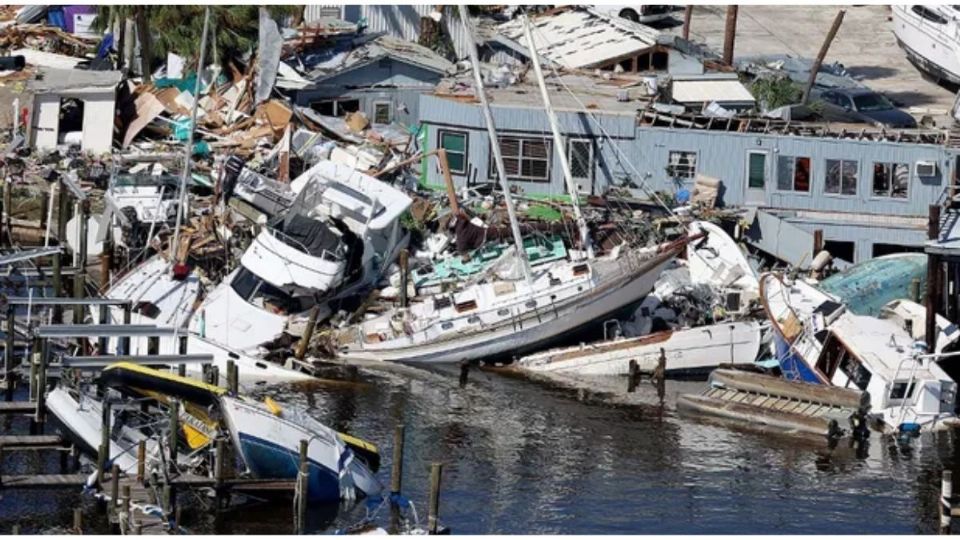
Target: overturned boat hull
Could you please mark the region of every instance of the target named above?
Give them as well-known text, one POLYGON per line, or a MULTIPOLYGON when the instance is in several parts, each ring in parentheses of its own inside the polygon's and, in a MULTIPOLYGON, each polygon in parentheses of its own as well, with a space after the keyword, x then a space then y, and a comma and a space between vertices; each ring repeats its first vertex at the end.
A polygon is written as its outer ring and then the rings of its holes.
POLYGON ((636 338, 622 339, 547 351, 521 358, 518 365, 521 369, 534 372, 588 375, 627 375, 630 371, 630 362, 635 360, 640 370, 649 371, 657 367, 662 351, 665 358, 666 375, 676 377, 693 377, 704 376, 721 365, 752 365, 758 355, 767 324, 751 321, 715 324, 705 327, 666 331, 636 338))

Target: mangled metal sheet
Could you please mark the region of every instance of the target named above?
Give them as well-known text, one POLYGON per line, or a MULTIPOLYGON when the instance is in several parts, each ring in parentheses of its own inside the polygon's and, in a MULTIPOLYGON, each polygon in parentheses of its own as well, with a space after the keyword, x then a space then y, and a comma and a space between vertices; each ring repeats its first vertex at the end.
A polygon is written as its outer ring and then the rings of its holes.
POLYGON ((259 104, 269 98, 276 80, 280 61, 283 39, 274 20, 270 17, 266 8, 261 7, 259 13, 259 36, 258 45, 259 73, 256 91, 255 104, 259 104))

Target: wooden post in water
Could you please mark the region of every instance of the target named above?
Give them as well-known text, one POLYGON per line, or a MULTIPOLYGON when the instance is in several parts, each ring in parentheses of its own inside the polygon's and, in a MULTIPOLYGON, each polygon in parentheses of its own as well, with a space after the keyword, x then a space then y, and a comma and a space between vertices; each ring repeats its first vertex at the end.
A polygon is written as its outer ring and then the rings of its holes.
POLYGON ((214 476, 215 480, 215 507, 218 513, 222 507, 222 491, 224 475, 225 461, 225 442, 223 438, 218 437, 215 444, 214 476))
POLYGON ((638 363, 635 359, 630 359, 628 367, 628 393, 632 393, 635 392, 637 386, 640 378, 640 371, 638 363))
POLYGON ((6 388, 6 401, 13 401, 14 385, 14 373, 15 335, 15 310, 14 306, 8 304, 6 311, 6 333, 4 357, 4 361, 6 388))
POLYGON ((37 386, 37 377, 39 361, 39 357, 41 349, 41 341, 39 337, 34 337, 31 350, 29 361, 30 362, 29 397, 31 401, 36 400, 37 386))
POLYGON ((311 309, 309 313, 304 334, 302 335, 295 352, 295 358, 302 361, 306 354, 316 326, 319 313, 319 305, 314 305, 311 309))
POLYGON ((402 249, 399 254, 400 282, 400 303, 402 308, 407 308, 409 299, 408 300, 409 262, 409 254, 407 249, 402 249))
POLYGON ((438 531, 438 523, 440 492, 440 487, 442 471, 442 463, 434 462, 431 467, 428 517, 428 534, 436 534, 438 531))
POLYGON ((301 440, 299 448, 299 460, 298 475, 296 485, 297 496, 296 501, 296 534, 304 534, 306 527, 306 514, 309 484, 308 483, 309 474, 308 451, 309 444, 307 440, 301 440))
POLYGON ((110 287, 111 278, 113 251, 112 231, 109 226, 102 244, 102 248, 100 256, 100 269, 101 277, 100 290, 105 291, 110 287))
POLYGON ((402 423, 395 427, 391 474, 391 483, 390 488, 391 498, 390 507, 391 511, 390 532, 395 534, 398 533, 400 518, 400 510, 398 505, 395 500, 395 496, 400 495, 402 487, 403 457, 404 453, 405 431, 405 427, 402 423))
POLYGON ((20 525, 18 524, 13 524, 11 527, 11 535, 20 535, 20 525))
POLYGON ((918 303, 921 301, 920 294, 920 278, 916 277, 911 280, 910 287, 910 298, 913 302, 918 303))
POLYGON ((941 495, 939 507, 940 513, 940 523, 939 534, 950 534, 952 507, 952 470, 945 470, 942 472, 941 487, 941 495))
POLYGON ((459 387, 464 389, 468 382, 469 371, 470 369, 470 365, 469 361, 462 361, 460 365, 459 387))
POLYGON ((73 525, 72 532, 78 535, 83 534, 82 523, 82 509, 78 507, 73 509, 73 525))
MULTIPOLYGON (((941 301, 940 292, 941 288, 940 265, 941 261, 938 255, 929 252, 927 264, 927 285, 925 305, 926 305, 925 338, 928 352, 933 352, 935 348, 937 335, 936 316, 941 301)), ((928 240, 934 240, 938 238, 940 222, 940 205, 929 205, 928 212, 928 240)))
POLYGON ((815 229, 813 233, 813 244, 812 248, 813 250, 811 258, 811 263, 815 259, 818 254, 824 249, 823 229, 815 229))

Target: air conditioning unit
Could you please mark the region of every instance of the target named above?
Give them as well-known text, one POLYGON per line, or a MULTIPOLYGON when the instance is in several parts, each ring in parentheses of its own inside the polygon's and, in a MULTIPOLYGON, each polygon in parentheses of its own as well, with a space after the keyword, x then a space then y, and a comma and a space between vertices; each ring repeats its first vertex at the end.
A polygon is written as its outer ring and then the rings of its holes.
POLYGON ((916 163, 916 173, 918 177, 933 177, 937 175, 937 163, 933 161, 921 161, 916 163))

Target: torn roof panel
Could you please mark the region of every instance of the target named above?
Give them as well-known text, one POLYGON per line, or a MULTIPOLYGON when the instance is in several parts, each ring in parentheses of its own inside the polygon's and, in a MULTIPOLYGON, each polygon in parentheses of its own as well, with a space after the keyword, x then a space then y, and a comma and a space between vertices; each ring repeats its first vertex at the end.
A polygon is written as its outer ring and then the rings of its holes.
POLYGON ((122 73, 118 71, 94 71, 75 69, 67 69, 45 68, 41 67, 38 70, 36 79, 30 82, 30 88, 36 93, 66 90, 105 89, 116 88, 122 78, 122 73))
POLYGON ((679 103, 690 103, 715 102, 720 104, 727 103, 755 103, 755 98, 739 80, 693 79, 689 80, 674 80, 672 84, 672 99, 679 103))
POLYGON ((22 48, 8 52, 10 56, 23 56, 27 64, 40 67, 62 69, 72 69, 87 59, 81 58, 33 49, 22 48))
MULTIPOLYGON (((564 67, 573 69, 597 66, 655 46, 663 42, 660 32, 652 28, 625 20, 618 21, 588 9, 565 9, 558 13, 531 18, 534 43, 540 55, 564 67)), ((522 19, 515 19, 499 26, 500 33, 522 44, 526 44, 522 19)))
POLYGON ((304 56, 304 63, 308 65, 310 79, 316 82, 384 58, 389 58, 444 75, 453 71, 454 64, 433 51, 423 46, 387 35, 363 36, 347 43, 312 51, 304 56))

